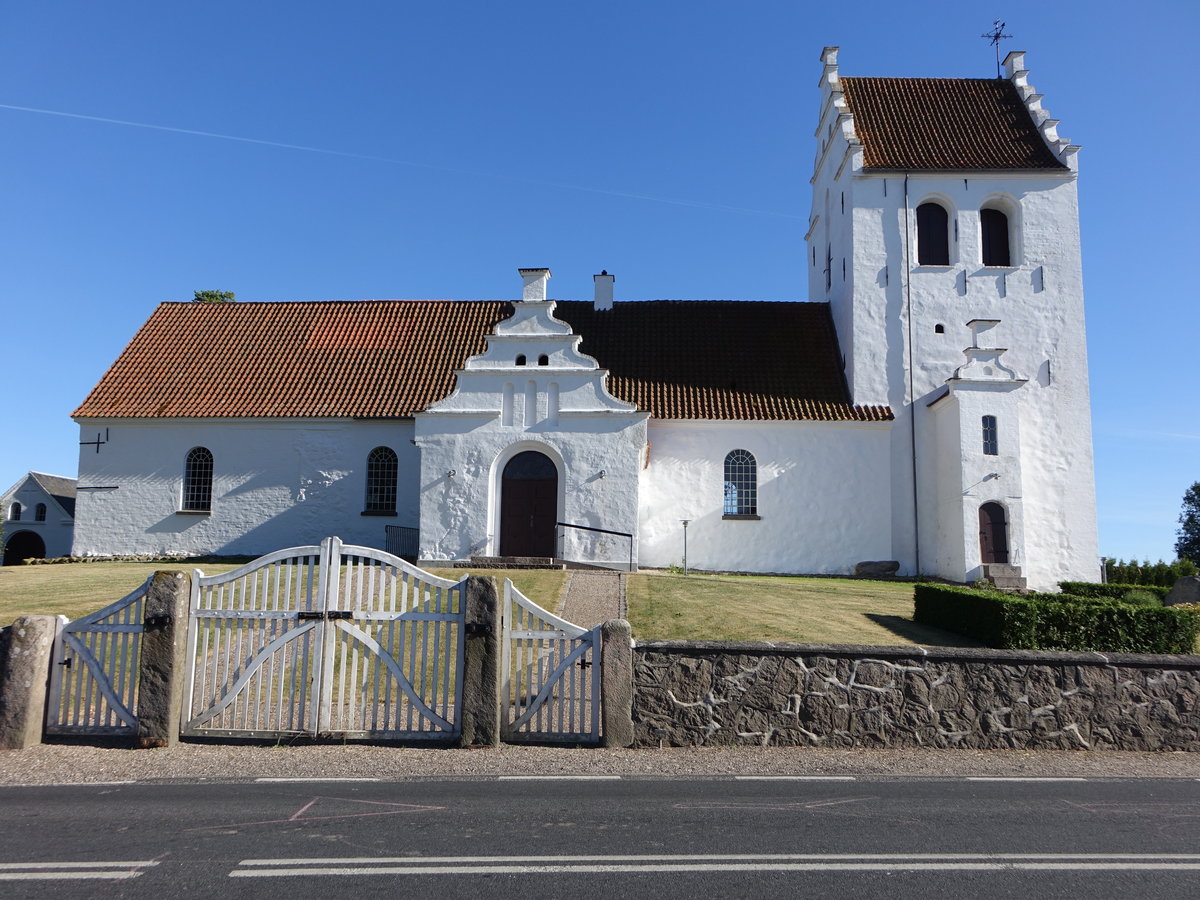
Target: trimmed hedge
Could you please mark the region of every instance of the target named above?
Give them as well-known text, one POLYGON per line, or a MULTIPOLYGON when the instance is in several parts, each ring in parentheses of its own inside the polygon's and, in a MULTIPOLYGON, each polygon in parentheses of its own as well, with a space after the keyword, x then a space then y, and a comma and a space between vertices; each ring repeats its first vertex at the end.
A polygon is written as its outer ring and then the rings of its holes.
POLYGON ((1061 581, 1058 586, 1065 594, 1085 598, 1106 598, 1119 600, 1127 593, 1134 590, 1145 591, 1158 595, 1162 599, 1170 592, 1171 588, 1157 585, 1093 583, 1089 582, 1061 581))
POLYGON ((1062 594, 1008 594, 994 590, 919 584, 914 589, 915 621, 968 635, 995 649, 1061 650, 1172 654, 1196 652, 1196 642, 1200 632, 1200 610, 1187 607, 1151 607, 1134 605, 1107 598, 1085 598, 1062 594))

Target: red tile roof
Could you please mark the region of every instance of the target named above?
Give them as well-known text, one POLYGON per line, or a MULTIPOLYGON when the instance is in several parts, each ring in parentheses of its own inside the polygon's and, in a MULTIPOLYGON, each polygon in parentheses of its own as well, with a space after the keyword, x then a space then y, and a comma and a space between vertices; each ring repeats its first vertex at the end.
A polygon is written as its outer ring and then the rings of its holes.
MULTIPOLYGON (((165 303, 159 306, 73 415, 91 418, 319 417, 407 417, 451 393, 455 372, 469 356, 482 352, 493 326, 513 312, 506 301, 360 301, 275 303, 165 303)), ((591 303, 560 302, 556 313, 584 337, 580 347, 610 370, 609 391, 661 419, 793 419, 883 421, 893 417, 888 407, 851 405, 841 368, 837 342, 827 304, 801 303, 651 301, 618 303, 610 312, 593 312, 591 303)))
POLYGON ((864 147, 864 166, 868 168, 927 170, 1065 169, 1042 137, 1012 82, 1002 79, 842 77, 841 82, 853 116, 856 132, 864 147))

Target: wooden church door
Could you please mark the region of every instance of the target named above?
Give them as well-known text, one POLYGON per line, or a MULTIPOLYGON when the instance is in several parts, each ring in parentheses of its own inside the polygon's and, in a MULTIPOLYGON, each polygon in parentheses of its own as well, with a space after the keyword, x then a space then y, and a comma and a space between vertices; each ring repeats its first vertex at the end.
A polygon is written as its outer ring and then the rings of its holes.
POLYGON ((979 510, 981 564, 1006 564, 1009 560, 1007 537, 1007 525, 1004 508, 998 503, 990 502, 982 505, 979 510))
POLYGON ((553 557, 555 553, 555 538, 557 518, 558 474, 554 463, 542 453, 527 451, 514 456, 506 465, 502 473, 501 496, 500 553, 504 556, 537 557, 553 557))

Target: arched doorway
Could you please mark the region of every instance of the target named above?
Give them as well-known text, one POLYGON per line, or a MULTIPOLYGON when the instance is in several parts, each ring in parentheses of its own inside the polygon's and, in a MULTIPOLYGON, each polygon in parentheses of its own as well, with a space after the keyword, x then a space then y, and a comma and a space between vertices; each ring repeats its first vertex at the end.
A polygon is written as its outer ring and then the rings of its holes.
POLYGON ((16 565, 29 558, 45 558, 45 543, 39 535, 30 531, 19 531, 7 538, 4 547, 4 566, 16 565))
POLYGON ((500 556, 553 557, 555 553, 555 538, 558 502, 558 472, 553 462, 544 454, 534 451, 525 451, 514 456, 504 467, 501 483, 500 556))
POLYGON ((1007 524, 1004 507, 994 501, 982 505, 979 510, 981 564, 1006 564, 1010 561, 1007 536, 1007 524))

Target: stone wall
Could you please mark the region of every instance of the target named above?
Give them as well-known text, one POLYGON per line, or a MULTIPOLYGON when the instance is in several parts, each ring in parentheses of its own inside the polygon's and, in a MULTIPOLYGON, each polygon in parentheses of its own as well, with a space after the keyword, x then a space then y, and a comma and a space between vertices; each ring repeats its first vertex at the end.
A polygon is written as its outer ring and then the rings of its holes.
POLYGON ((1200 750, 1200 656, 1178 656, 1018 651, 954 648, 828 646, 794 644, 644 641, 634 650, 634 703, 635 746, 808 745, 822 747, 891 747, 1166 750, 1200 750))

